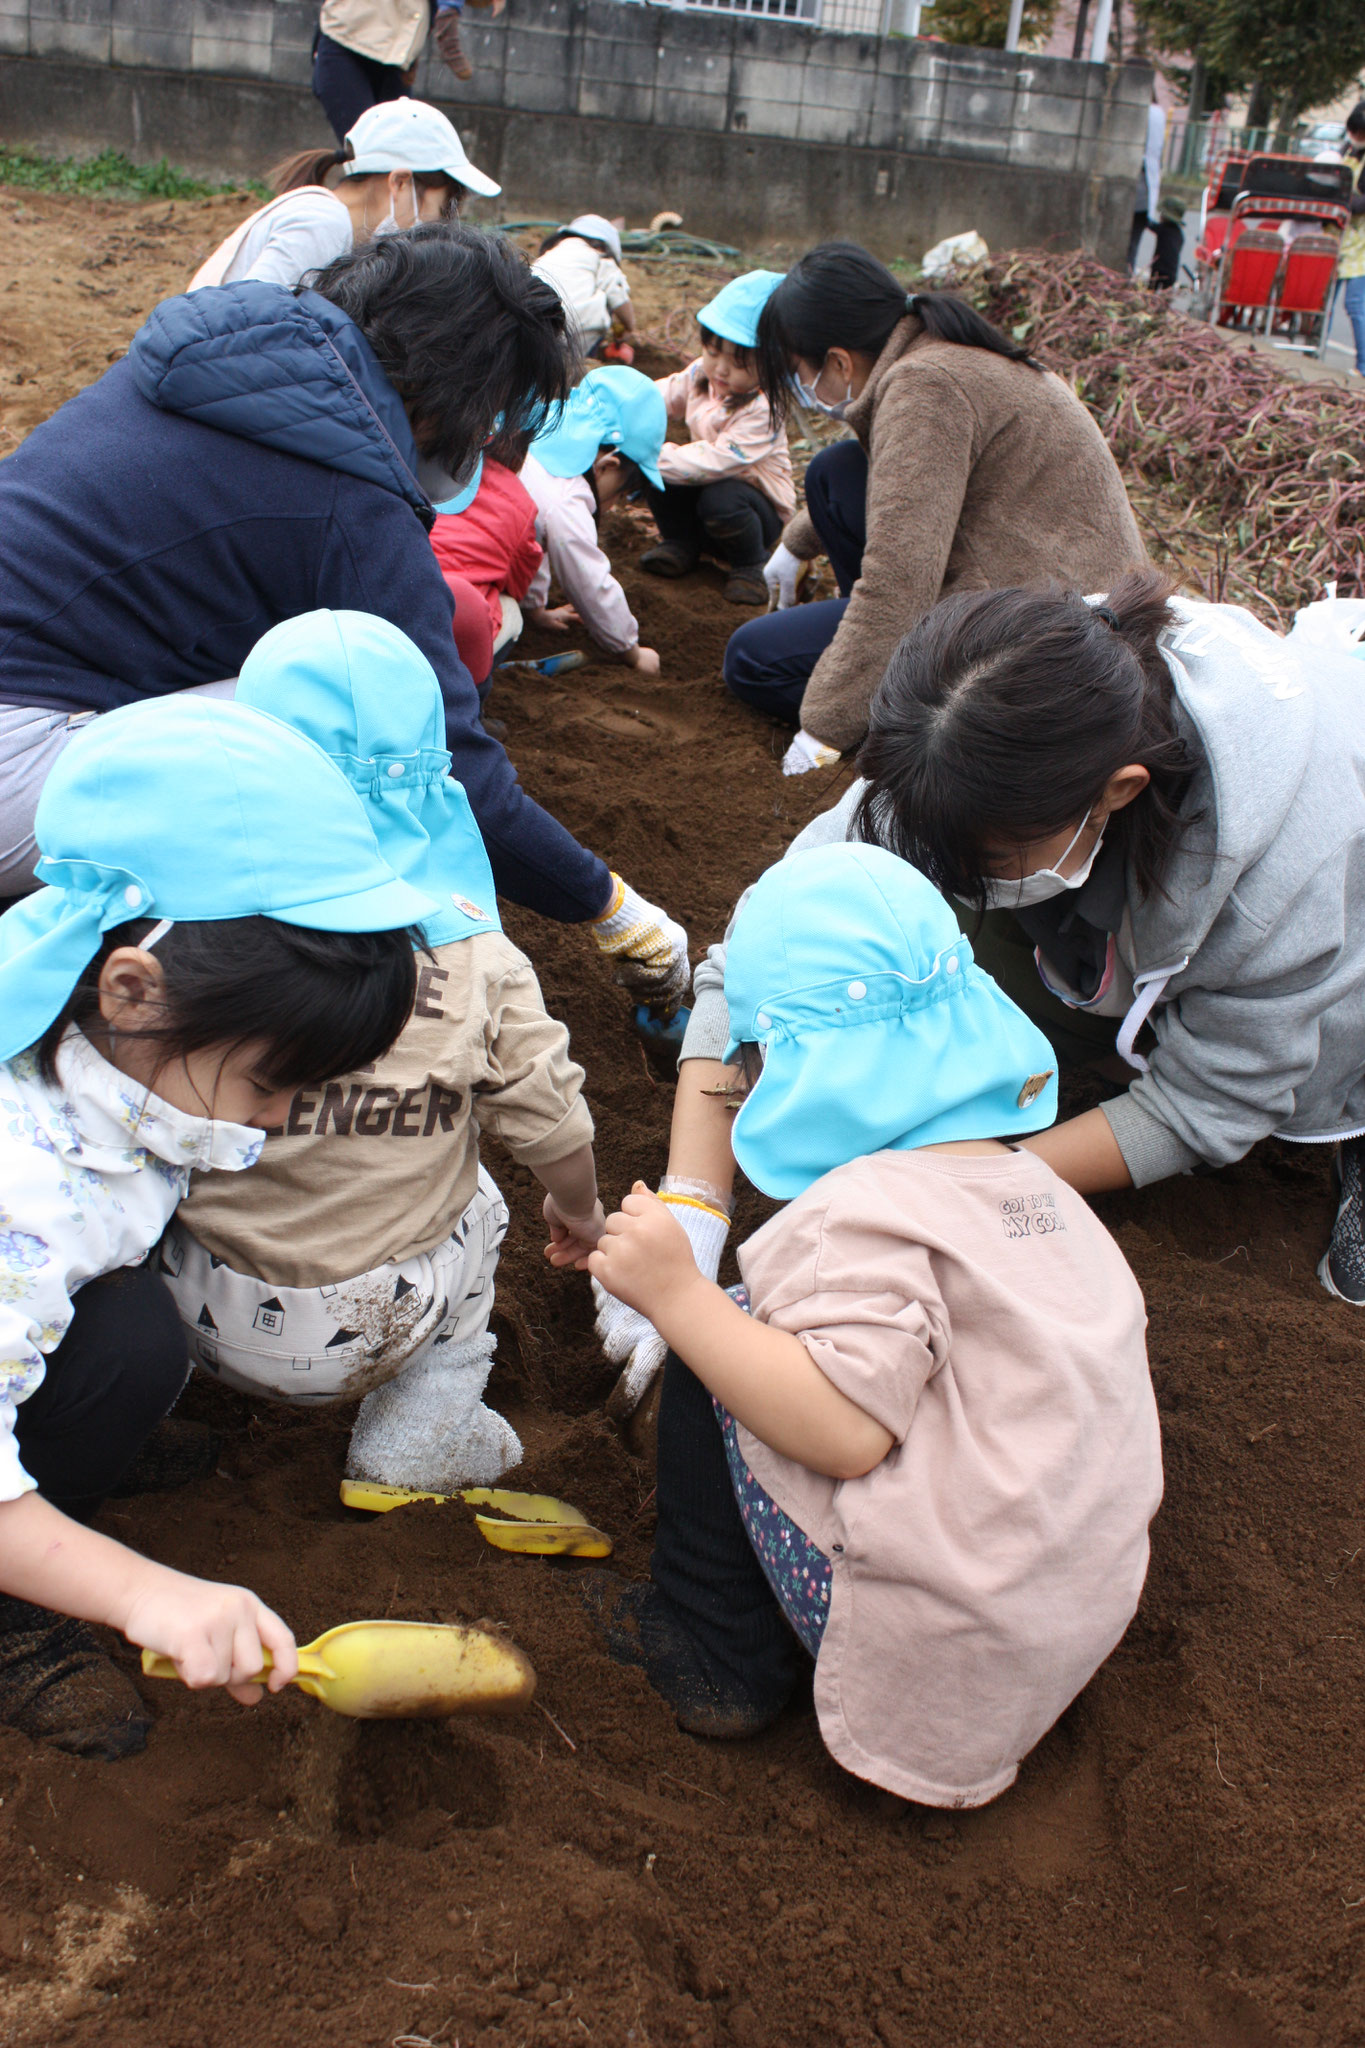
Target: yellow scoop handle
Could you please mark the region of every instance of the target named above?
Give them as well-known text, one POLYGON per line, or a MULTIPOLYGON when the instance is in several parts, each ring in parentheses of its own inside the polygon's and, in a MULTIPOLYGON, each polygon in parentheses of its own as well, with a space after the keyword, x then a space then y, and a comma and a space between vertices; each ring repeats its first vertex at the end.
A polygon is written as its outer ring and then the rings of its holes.
MULTIPOLYGON (((292 1682, 335 1712, 354 1718, 443 1718, 454 1714, 511 1713, 529 1704, 537 1684, 534 1669, 522 1651, 485 1629, 381 1620, 341 1624, 299 1649, 299 1673, 292 1682)), ((148 1677, 177 1678, 172 1660, 144 1649, 141 1668, 148 1677)), ((268 1654, 263 1668, 251 1682, 263 1684, 273 1666, 268 1654)))
POLYGON ((496 1514, 474 1516, 480 1532, 492 1546, 515 1553, 600 1558, 612 1555, 613 1539, 589 1523, 580 1510, 553 1497, 500 1489, 471 1488, 454 1495, 418 1491, 380 1483, 342 1480, 339 1494, 343 1505, 361 1511, 384 1513, 416 1501, 444 1502, 457 1498, 472 1506, 492 1507, 496 1514))

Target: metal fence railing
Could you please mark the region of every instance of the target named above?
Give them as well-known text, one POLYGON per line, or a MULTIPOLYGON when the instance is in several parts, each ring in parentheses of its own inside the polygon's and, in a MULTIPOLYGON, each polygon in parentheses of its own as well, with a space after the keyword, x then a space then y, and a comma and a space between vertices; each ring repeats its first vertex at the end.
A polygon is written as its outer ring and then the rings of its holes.
POLYGON ((1279 152, 1305 150, 1311 154, 1319 148, 1331 146, 1326 138, 1312 139, 1303 125, 1287 130, 1268 127, 1247 128, 1230 124, 1224 116, 1215 115, 1192 121, 1176 116, 1168 122, 1163 151, 1163 171, 1170 178, 1202 179, 1211 164, 1228 150, 1242 150, 1279 152))

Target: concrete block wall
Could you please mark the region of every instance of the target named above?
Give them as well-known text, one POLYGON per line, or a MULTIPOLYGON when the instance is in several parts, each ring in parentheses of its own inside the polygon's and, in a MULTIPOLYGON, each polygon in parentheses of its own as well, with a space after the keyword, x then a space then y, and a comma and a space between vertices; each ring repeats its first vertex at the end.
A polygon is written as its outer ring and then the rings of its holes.
MULTIPOLYGON (((886 253, 919 252, 940 233, 976 226, 995 247, 1048 238, 1120 260, 1144 138, 1152 72, 1142 64, 1111 67, 923 41, 832 33, 791 22, 616 4, 616 0, 511 0, 501 19, 466 12, 465 35, 477 72, 463 88, 429 55, 419 69, 416 92, 448 107, 475 159, 503 181, 511 211, 627 210, 633 218, 673 204, 696 230, 730 240, 795 239, 843 231, 886 253)), ((222 173, 258 172, 283 150, 328 139, 322 113, 308 91, 316 6, 309 0, 0 0, 0 132, 46 147, 85 151, 108 144, 222 173)))

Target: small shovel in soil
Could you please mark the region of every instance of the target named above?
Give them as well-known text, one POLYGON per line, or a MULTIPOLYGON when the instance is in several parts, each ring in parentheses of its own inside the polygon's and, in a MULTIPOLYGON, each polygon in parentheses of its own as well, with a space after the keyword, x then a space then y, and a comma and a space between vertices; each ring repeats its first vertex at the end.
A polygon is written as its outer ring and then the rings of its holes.
POLYGON ((456 1497, 473 1506, 493 1508, 494 1515, 476 1514, 475 1520, 481 1534, 494 1547, 521 1554, 602 1558, 612 1555, 613 1540, 590 1524, 577 1508, 551 1497, 505 1490, 472 1488, 453 1495, 418 1491, 380 1483, 342 1479, 339 1498, 345 1507, 381 1514, 416 1501, 445 1502, 456 1497))
MULTIPOLYGON (((521 1650, 483 1629, 373 1619, 336 1626, 299 1650, 299 1673, 292 1682, 338 1714, 357 1719, 436 1719, 458 1714, 508 1714, 528 1706, 537 1686, 534 1668, 521 1650)), ((144 1649, 141 1669, 148 1676, 173 1679, 179 1676, 171 1659, 144 1649)), ((263 1684, 273 1665, 269 1657, 253 1682, 263 1684)))
POLYGON ((586 664, 588 657, 582 650, 569 650, 563 653, 534 659, 519 659, 496 663, 495 671, 531 671, 547 679, 571 672, 586 664))

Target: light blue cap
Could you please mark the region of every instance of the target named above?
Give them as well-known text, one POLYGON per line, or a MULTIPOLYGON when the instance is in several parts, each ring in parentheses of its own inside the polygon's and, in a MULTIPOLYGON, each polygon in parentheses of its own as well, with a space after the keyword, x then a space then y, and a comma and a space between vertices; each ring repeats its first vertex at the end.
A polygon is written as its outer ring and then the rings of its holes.
POLYGON ((481 451, 476 459, 472 474, 468 482, 452 496, 435 503, 433 507, 436 513, 444 515, 457 515, 468 509, 477 495, 482 481, 483 469, 483 457, 481 451))
POLYGON ((0 917, 0 1060, 32 1046, 63 1008, 108 929, 138 918, 210 921, 257 915, 324 931, 376 931, 419 923, 433 911, 433 899, 399 876, 382 855, 363 804, 319 747, 288 726, 248 705, 182 693, 116 709, 77 733, 58 757, 40 797, 35 824, 40 888, 0 917))
POLYGON ((756 345, 759 319, 770 297, 784 278, 784 273, 766 270, 754 270, 731 280, 696 316, 699 325, 718 337, 745 349, 756 345))
POLYGON ((531 452, 549 475, 566 478, 587 474, 601 448, 617 450, 636 462, 651 484, 662 489, 659 458, 667 432, 667 413, 664 398, 652 380, 639 371, 621 364, 591 370, 532 443, 531 452))
POLYGON ((436 946, 501 928, 490 862, 464 789, 451 775, 441 692, 434 668, 407 635, 387 620, 363 612, 318 610, 279 624, 259 640, 242 665, 236 699, 286 721, 327 753, 362 798, 383 859, 438 907, 420 920, 427 943, 436 946))
POLYGON ((756 1042, 766 1050, 762 1075, 739 1111, 731 1134, 735 1157, 752 1182, 771 1197, 790 1200, 835 1167, 882 1150, 908 1150, 944 1142, 1007 1137, 1046 1128, 1057 1116, 1056 1058, 1046 1038, 978 965, 950 907, 920 872, 882 848, 844 843, 789 856, 763 874, 740 912, 728 948, 725 978, 733 1059, 741 1042, 756 1042))

